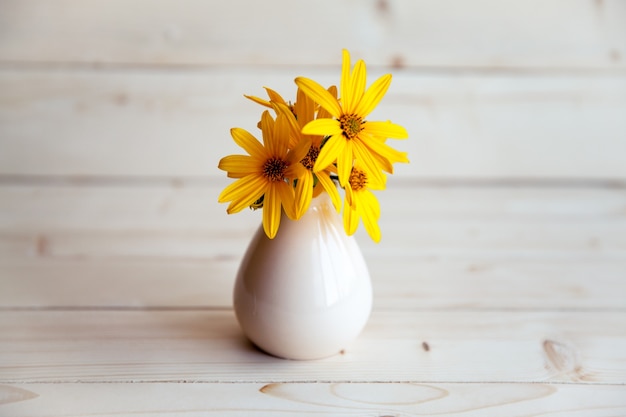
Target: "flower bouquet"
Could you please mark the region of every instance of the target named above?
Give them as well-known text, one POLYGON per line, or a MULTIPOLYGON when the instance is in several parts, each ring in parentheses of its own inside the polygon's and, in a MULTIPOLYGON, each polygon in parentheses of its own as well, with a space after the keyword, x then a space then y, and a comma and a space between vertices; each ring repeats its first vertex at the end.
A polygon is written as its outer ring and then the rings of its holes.
POLYGON ((353 236, 361 219, 369 235, 377 243, 381 237, 379 226, 380 206, 372 191, 385 189, 386 173, 393 173, 393 163, 408 162, 406 153, 395 150, 386 143, 387 138, 407 138, 407 130, 388 121, 365 120, 382 98, 390 85, 391 75, 383 75, 366 90, 366 65, 360 60, 351 71, 349 52, 344 50, 339 99, 337 87, 325 88, 311 79, 299 77, 294 80, 298 87, 295 103, 287 102, 276 92, 267 88, 268 100, 252 96, 248 98, 266 107, 258 124, 262 134, 262 143, 245 129, 233 128, 231 134, 236 143, 246 151, 248 155, 230 155, 221 159, 219 167, 236 180, 221 192, 218 202, 229 202, 227 213, 236 213, 247 207, 263 210, 263 221, 249 245, 238 270, 234 291, 234 308, 239 324, 246 335, 256 346, 275 356, 292 359, 317 359, 337 353, 359 334, 367 322, 372 306, 371 280, 364 258, 353 236), (344 195, 343 208, 340 193, 344 195))
POLYGON ((336 182, 344 192, 343 223, 347 235, 354 234, 361 218, 369 236, 376 242, 380 241, 381 233, 378 224, 380 205, 371 190, 383 190, 386 185, 385 173, 393 173, 393 163, 408 162, 406 153, 395 150, 386 143, 387 138, 403 139, 409 136, 403 127, 388 121, 370 121, 366 119, 382 99, 390 85, 392 74, 382 75, 366 90, 366 65, 360 59, 351 71, 349 51, 343 49, 343 57, 339 99, 336 87, 325 88, 311 79, 298 77, 294 80, 298 88, 295 103, 285 101, 280 94, 266 87, 269 100, 251 96, 246 97, 268 108, 262 114, 259 124, 262 134, 262 143, 242 127, 230 129, 233 139, 249 155, 229 155, 220 160, 218 167, 237 180, 225 188, 219 196, 218 202, 230 202, 227 210, 228 214, 236 213, 247 207, 263 210, 263 229, 270 239, 275 237, 279 228, 282 209, 291 220, 299 220, 307 210, 313 197, 325 192, 329 194, 336 210, 341 211, 341 199, 336 182))

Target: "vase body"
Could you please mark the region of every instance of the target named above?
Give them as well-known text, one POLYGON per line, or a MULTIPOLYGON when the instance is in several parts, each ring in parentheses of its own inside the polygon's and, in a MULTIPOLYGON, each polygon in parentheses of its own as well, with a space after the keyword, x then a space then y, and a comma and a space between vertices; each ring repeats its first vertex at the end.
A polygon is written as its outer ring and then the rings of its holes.
POLYGON ((328 195, 324 192, 313 200, 309 209, 299 221, 291 221, 283 214, 278 232, 274 239, 267 238, 261 225, 252 239, 242 261, 236 279, 234 290, 234 307, 237 319, 245 335, 258 347, 268 353, 282 358, 303 360, 323 358, 338 353, 360 334, 370 315, 372 304, 372 289, 368 269, 356 240, 345 233, 340 215, 335 211, 328 195))

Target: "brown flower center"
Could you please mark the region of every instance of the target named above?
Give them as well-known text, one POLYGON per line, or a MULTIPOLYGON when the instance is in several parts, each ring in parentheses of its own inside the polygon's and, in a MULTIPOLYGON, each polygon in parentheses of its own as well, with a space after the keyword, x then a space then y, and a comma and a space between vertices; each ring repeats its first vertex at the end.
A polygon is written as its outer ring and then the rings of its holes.
POLYGON ((367 184, 367 176, 365 172, 357 168, 353 167, 349 178, 349 182, 352 190, 357 191, 366 188, 367 184))
POLYGON ((263 166, 263 174, 269 180, 273 182, 282 181, 284 180, 284 173, 288 166, 287 162, 277 157, 273 157, 268 159, 263 166))
POLYGON ((363 128, 362 126, 364 122, 361 117, 353 114, 344 114, 339 118, 340 126, 343 132, 343 134, 348 140, 355 138, 363 128))
POLYGON ((320 151, 319 147, 317 147, 311 146, 306 156, 300 161, 303 166, 309 170, 312 171, 320 151))

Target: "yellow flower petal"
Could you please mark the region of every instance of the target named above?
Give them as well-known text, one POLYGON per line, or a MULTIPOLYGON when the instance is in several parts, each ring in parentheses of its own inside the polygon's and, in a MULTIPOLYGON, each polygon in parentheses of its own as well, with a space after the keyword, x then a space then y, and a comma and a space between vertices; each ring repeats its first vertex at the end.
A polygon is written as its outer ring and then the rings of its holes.
MULTIPOLYGON (((317 119, 327 118, 331 118, 333 117, 327 110, 322 107, 321 106, 318 112, 317 119)), ((337 88, 336 86, 332 86, 327 89, 327 90, 331 95, 332 97, 337 98, 337 88)))
POLYGON ((277 103, 286 104, 286 102, 279 93, 267 87, 264 87, 270 99, 270 101, 277 103))
POLYGON ((247 131, 243 129, 239 128, 231 128, 231 135, 236 143, 241 147, 249 154, 254 157, 260 158, 264 158, 266 156, 266 152, 262 144, 251 134, 247 131))
POLYGON ((285 119, 288 123, 289 131, 289 149, 293 149, 298 143, 299 139, 301 135, 301 127, 290 109, 286 105, 277 103, 273 103, 273 106, 277 114, 283 115, 285 119))
POLYGON ((276 146, 274 138, 274 129, 275 121, 267 110, 262 113, 261 122, 261 127, 263 139, 263 143, 266 150, 269 155, 273 156, 277 154, 276 146))
POLYGON ((287 158, 291 166, 292 165, 300 165, 302 164, 297 164, 305 158, 311 146, 311 139, 306 136, 301 136, 299 142, 295 148, 290 151, 287 158))
POLYGON ((268 101, 255 96, 244 95, 244 97, 245 97, 257 103, 266 107, 271 108, 271 103, 268 101))
POLYGON ((357 161, 357 165, 366 172, 368 179, 368 183, 379 184, 385 184, 385 179, 377 160, 373 157, 371 152, 367 148, 362 141, 355 141, 354 146, 354 156, 357 161))
POLYGON ((310 122, 302 128, 302 133, 312 135, 326 136, 341 135, 343 131, 338 120, 323 118, 325 119, 317 119, 310 122))
POLYGON ((280 197, 276 188, 277 183, 271 183, 269 186, 265 194, 263 205, 263 227, 266 234, 271 240, 276 236, 280 223, 282 208, 280 197))
POLYGON ((353 164, 354 159, 353 148, 354 141, 345 141, 344 139, 345 146, 343 150, 337 156, 337 169, 339 180, 339 182, 342 187, 345 187, 349 180, 350 174, 352 170, 353 164))
POLYGON ((276 120, 274 127, 273 137, 272 144, 273 156, 277 156, 286 160, 290 141, 289 123, 286 116, 283 114, 278 114, 276 120))
POLYGON ((313 175, 310 171, 305 169, 302 176, 299 177, 296 185, 295 194, 295 219, 299 219, 308 209, 310 205, 312 197, 313 191, 313 175))
POLYGON ((352 235, 355 233, 358 226, 358 221, 359 219, 356 210, 352 207, 346 202, 344 206, 343 215, 344 229, 348 235, 352 235))
POLYGON ((371 192, 367 190, 360 192, 360 196, 359 207, 357 211, 361 218, 368 234, 373 241, 377 243, 381 241, 381 233, 377 221, 380 215, 380 208, 377 200, 371 192))
POLYGON ((275 184, 275 189, 278 193, 281 203, 282 207, 287 215, 290 219, 295 220, 296 218, 294 194, 294 190, 293 187, 285 182, 279 182, 275 184))
POLYGON ((230 174, 237 173, 252 173, 257 171, 258 169, 257 165, 252 157, 245 155, 231 155, 224 157, 219 161, 218 168, 222 170, 226 171, 230 174))
POLYGON ((338 213, 341 208, 341 201, 340 196, 335 183, 327 172, 323 171, 316 174, 319 183, 324 190, 330 195, 332 203, 335 208, 338 213))
POLYGON ((355 113, 364 118, 377 106, 386 93, 390 85, 392 76, 389 73, 378 78, 368 89, 363 96, 355 110, 355 113))
POLYGON ((295 82, 299 88, 321 106, 327 110, 333 117, 338 117, 342 114, 342 110, 336 98, 332 96, 329 92, 316 82, 307 78, 301 77, 296 77, 295 82))
POLYGON ((261 197, 265 191, 268 182, 262 177, 252 174, 239 179, 225 188, 219 196, 217 201, 221 203, 231 201, 231 203, 226 210, 228 214, 236 213, 249 206, 261 197))
POLYGON ((330 136, 322 148, 316 160, 314 167, 314 172, 318 172, 323 170, 335 162, 339 154, 343 152, 346 147, 346 140, 341 134, 330 136))
POLYGON ((357 114, 359 104, 362 100, 365 91, 366 81, 366 72, 365 63, 360 59, 355 66, 354 70, 351 77, 351 83, 347 89, 349 100, 348 102, 344 101, 343 95, 342 97, 344 113, 351 114, 357 114))
POLYGON ((364 209, 366 208, 370 213, 373 219, 379 219, 381 214, 380 206, 378 201, 376 197, 372 192, 368 190, 364 190, 361 196, 361 200, 363 203, 364 209))
POLYGON ((296 102, 294 106, 297 120, 301 130, 303 126, 315 118, 315 112, 316 104, 310 97, 306 95, 302 89, 298 88, 297 93, 297 97, 296 102))
POLYGON ((351 82, 351 75, 350 71, 351 69, 350 54, 348 50, 344 49, 342 51, 342 69, 340 81, 340 86, 342 106, 345 112, 346 109, 350 108, 351 100, 350 90, 351 82))
POLYGON ((372 137, 368 140, 362 142, 370 151, 380 164, 381 168, 390 173, 393 173, 393 168, 392 164, 400 162, 401 163, 409 163, 407 153, 399 151, 387 145, 382 139, 372 137))
POLYGON ((368 121, 363 124, 363 132, 375 136, 382 138, 386 138, 403 139, 408 138, 408 133, 405 128, 399 125, 392 123, 389 121, 374 121, 372 122, 368 121))

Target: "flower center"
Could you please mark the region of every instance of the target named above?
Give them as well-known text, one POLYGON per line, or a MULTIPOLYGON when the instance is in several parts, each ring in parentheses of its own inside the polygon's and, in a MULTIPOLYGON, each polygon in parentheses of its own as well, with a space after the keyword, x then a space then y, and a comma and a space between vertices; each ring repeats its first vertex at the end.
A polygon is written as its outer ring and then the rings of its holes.
POLYGON ((273 158, 268 159, 263 166, 263 175, 270 181, 275 182, 284 180, 284 173, 288 166, 287 162, 286 162, 281 159, 276 157, 271 157, 273 158))
POLYGON ((317 147, 311 146, 306 156, 300 161, 303 166, 309 170, 312 171, 320 151, 321 150, 317 147))
POLYGON ((362 124, 365 123, 362 118, 356 115, 352 114, 344 114, 339 118, 340 126, 342 130, 345 137, 349 140, 355 138, 362 129, 362 124))
POLYGON ((365 172, 359 169, 353 167, 349 178, 349 182, 351 187, 353 191, 359 191, 367 187, 367 176, 365 172))

